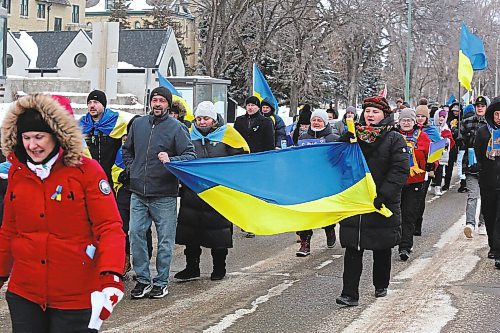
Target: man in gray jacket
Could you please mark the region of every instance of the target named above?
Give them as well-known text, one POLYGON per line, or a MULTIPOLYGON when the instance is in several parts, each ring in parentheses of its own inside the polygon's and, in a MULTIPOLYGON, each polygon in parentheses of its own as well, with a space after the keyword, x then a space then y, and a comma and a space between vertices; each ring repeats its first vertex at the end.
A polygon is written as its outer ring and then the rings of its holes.
POLYGON ((151 112, 149 116, 138 118, 132 125, 126 142, 123 147, 123 160, 130 178, 131 203, 130 214, 130 239, 134 270, 137 276, 137 284, 131 292, 131 297, 136 299, 148 296, 152 298, 162 298, 168 294, 168 283, 170 267, 175 238, 177 219, 177 200, 179 184, 177 178, 166 169, 164 164, 171 161, 190 160, 196 157, 194 147, 183 124, 173 118, 169 117, 169 109, 172 104, 172 93, 164 87, 158 87, 151 92, 150 101, 151 112), (146 232, 150 227, 154 220, 158 238, 156 265, 157 275, 151 282, 146 236, 146 232))

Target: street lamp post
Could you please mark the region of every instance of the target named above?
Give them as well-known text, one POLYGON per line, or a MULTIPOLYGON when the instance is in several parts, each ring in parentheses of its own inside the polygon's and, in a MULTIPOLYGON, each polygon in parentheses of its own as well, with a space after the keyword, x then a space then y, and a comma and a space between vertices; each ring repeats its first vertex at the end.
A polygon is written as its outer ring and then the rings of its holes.
POLYGON ((411 44, 412 36, 411 38, 412 24, 411 20, 412 12, 412 0, 408 0, 407 2, 408 6, 408 21, 407 42, 406 59, 405 82, 405 92, 404 90, 405 100, 410 103, 410 75, 411 53, 411 44))

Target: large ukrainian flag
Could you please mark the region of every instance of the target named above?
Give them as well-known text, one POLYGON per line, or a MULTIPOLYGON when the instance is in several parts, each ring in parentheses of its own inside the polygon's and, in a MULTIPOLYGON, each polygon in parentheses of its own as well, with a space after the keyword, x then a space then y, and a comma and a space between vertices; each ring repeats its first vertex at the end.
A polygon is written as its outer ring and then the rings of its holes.
POLYGON ((274 109, 278 112, 279 105, 270 88, 264 76, 258 68, 256 64, 253 64, 253 95, 257 97, 260 101, 267 100, 270 104, 274 105, 274 109))
POLYGON ((465 24, 462 22, 460 37, 460 46, 458 64, 458 79, 462 86, 469 91, 471 90, 471 83, 474 70, 484 70, 487 66, 487 60, 482 40, 478 37, 470 32, 465 24))
MULTIPOLYGON (((376 195, 376 187, 358 144, 340 143, 327 143, 246 155, 167 163, 166 167, 204 200, 230 221, 246 231, 261 235, 268 235, 324 227, 340 221, 350 216, 377 211, 373 205, 373 201, 376 195)), ((385 206, 380 213, 388 217, 392 214, 385 206)))
POLYGON ((99 131, 113 138, 120 138, 126 134, 127 127, 128 123, 135 115, 131 113, 120 111, 115 111, 108 108, 105 108, 102 115, 100 120, 96 122, 93 121, 91 115, 88 113, 80 119, 80 125, 82 129, 83 134, 88 134, 92 133, 95 134, 99 131))

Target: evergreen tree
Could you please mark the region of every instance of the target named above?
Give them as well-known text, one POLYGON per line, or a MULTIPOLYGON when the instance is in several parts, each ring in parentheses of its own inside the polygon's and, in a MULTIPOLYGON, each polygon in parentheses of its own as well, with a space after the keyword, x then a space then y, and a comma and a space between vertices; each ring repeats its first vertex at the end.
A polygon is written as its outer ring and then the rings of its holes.
POLYGON ((131 25, 129 21, 128 20, 128 15, 127 13, 129 9, 130 3, 127 2, 129 1, 123 0, 115 0, 110 13, 110 18, 109 16, 108 22, 119 22, 120 25, 120 29, 130 29, 131 25))

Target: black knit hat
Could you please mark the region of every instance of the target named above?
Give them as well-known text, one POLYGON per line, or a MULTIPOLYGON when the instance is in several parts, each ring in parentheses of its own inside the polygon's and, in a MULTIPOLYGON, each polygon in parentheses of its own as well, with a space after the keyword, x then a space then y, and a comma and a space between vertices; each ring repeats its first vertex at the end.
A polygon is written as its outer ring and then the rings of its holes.
POLYGON ((271 112, 274 111, 275 111, 275 109, 274 105, 273 105, 267 100, 265 99, 261 102, 260 107, 267 106, 271 108, 271 112))
POLYGON ((20 134, 33 131, 38 132, 44 132, 54 134, 54 132, 50 126, 45 121, 37 110, 33 109, 26 109, 18 118, 17 122, 17 126, 18 134, 20 134))
POLYGON ((165 88, 167 87, 159 86, 151 91, 149 103, 150 102, 151 105, 151 101, 154 96, 161 96, 165 98, 167 100, 169 109, 170 108, 172 108, 172 94, 169 89, 165 88))
POLYGON ((245 102, 245 105, 249 104, 253 104, 258 106, 260 109, 261 104, 260 100, 255 96, 251 96, 247 98, 245 102))
POLYGON ((106 96, 104 92, 99 90, 94 90, 88 95, 87 99, 87 103, 92 100, 95 100, 99 102, 103 105, 104 108, 106 108, 107 104, 107 100, 106 96))

